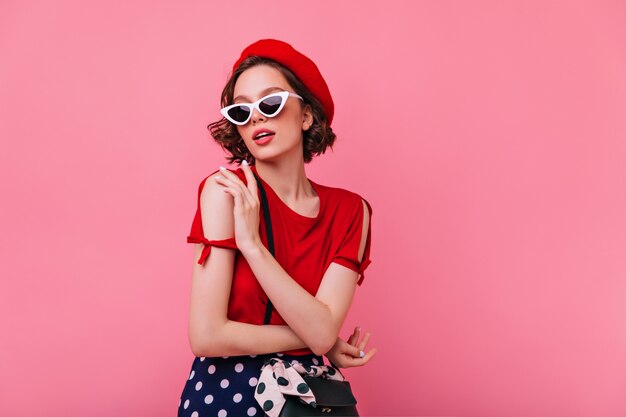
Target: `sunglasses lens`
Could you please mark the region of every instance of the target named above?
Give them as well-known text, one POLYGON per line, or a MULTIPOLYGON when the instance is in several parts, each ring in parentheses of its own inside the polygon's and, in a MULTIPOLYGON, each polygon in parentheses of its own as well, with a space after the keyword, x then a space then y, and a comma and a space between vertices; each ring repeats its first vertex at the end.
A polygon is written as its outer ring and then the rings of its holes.
POLYGON ((283 100, 282 96, 272 96, 264 100, 259 104, 259 108, 265 115, 272 116, 276 114, 280 108, 283 100))
POLYGON ((228 110, 228 115, 234 120, 241 123, 247 120, 250 114, 250 108, 247 106, 238 106, 232 108, 228 110))

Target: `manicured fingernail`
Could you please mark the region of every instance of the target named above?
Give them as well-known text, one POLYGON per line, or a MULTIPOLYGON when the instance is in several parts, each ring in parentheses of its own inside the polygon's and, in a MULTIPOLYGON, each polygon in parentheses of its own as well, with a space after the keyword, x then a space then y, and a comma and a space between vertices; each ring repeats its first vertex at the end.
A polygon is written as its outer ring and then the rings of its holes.
POLYGON ((247 160, 244 159, 242 162, 243 165, 248 166, 249 165, 247 161, 247 160))
POLYGON ((359 351, 359 354, 362 359, 365 355, 365 352, 363 351, 359 351))
POLYGON ((226 169, 225 167, 221 166, 219 166, 219 169, 223 171, 227 170, 226 169))

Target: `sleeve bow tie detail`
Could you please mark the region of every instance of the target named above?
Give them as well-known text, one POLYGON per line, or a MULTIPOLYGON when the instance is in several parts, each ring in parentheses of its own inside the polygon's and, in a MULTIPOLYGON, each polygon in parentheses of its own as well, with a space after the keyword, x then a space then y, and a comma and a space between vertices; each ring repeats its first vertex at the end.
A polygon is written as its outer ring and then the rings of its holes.
POLYGON ((209 240, 204 237, 199 238, 194 236, 187 236, 187 243, 198 243, 205 244, 197 264, 203 265, 208 257, 211 250, 211 246, 215 246, 225 248, 233 249, 238 250, 236 242, 234 237, 220 240, 209 240))

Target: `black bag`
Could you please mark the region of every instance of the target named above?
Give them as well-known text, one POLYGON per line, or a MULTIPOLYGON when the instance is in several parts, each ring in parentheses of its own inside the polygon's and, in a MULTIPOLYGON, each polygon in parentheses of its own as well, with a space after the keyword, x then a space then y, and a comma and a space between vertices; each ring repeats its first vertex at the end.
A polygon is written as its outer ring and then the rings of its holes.
POLYGON ((279 417, 327 416, 359 416, 358 412, 356 408, 356 400, 352 393, 349 382, 345 381, 330 380, 318 377, 313 377, 305 375, 302 377, 309 386, 316 398, 316 408, 301 401, 298 396, 285 395, 286 400, 279 417))
MULTIPOLYGON (((302 377, 309 387, 316 398, 316 408, 310 405, 301 401, 299 396, 285 395, 285 402, 279 417, 336 416, 347 416, 358 417, 359 415, 356 406, 357 402, 352 392, 349 382, 345 381, 332 380, 314 376, 302 375, 302 377)), ((268 244, 268 249, 274 257, 274 243, 268 203, 265 190, 259 178, 255 175, 258 187, 260 191, 265 223, 267 232, 268 244)), ((269 324, 272 311, 272 305, 269 299, 268 300, 264 321, 264 324, 269 324)), ((341 373, 336 365, 329 361, 331 365, 337 372, 341 373)))

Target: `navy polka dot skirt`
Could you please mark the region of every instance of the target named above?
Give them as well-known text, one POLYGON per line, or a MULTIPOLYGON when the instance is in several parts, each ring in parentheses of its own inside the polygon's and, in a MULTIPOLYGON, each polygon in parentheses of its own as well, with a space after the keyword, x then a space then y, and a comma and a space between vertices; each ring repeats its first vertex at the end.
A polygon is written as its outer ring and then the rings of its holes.
POLYGON ((291 361, 296 360, 305 365, 323 365, 323 357, 312 354, 299 356, 276 353, 271 355, 260 355, 221 357, 196 357, 193 362, 190 373, 183 390, 178 407, 178 417, 226 417, 265 416, 264 412, 254 398, 255 389, 265 360, 269 357, 278 357, 284 360, 291 361))

